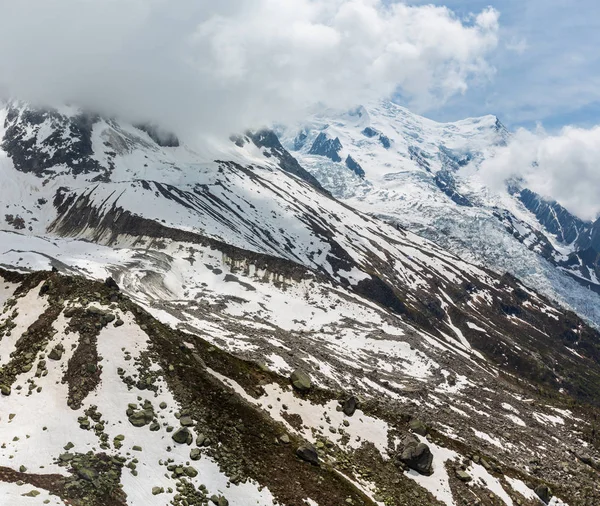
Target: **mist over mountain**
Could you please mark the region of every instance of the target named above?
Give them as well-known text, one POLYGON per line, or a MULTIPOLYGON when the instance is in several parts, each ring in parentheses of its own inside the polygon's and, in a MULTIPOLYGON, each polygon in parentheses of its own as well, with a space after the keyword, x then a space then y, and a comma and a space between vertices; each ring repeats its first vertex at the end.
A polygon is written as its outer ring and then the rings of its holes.
POLYGON ((208 1, 64 0, 12 3, 0 1, 0 439, 0 506, 476 506, 590 506, 600 504, 600 222, 597 218, 595 130, 566 128, 558 133, 511 131, 498 114, 439 123, 425 116, 494 78, 494 52, 503 47, 499 10, 484 6, 474 13, 453 12, 448 7, 374 0, 208 1))
POLYGON ((142 2, 136 0, 87 2, 84 9, 77 0, 35 1, 1 6, 0 45, 10 50, 0 51, 0 87, 8 95, 41 105, 72 103, 110 116, 117 115, 134 122, 156 122, 190 140, 199 132, 230 134, 303 115, 306 107, 319 103, 349 107, 366 99, 393 95, 398 89, 420 109, 430 108, 467 88, 470 82, 492 72, 485 58, 497 45, 498 13, 488 8, 471 19, 458 19, 446 8, 366 0, 351 1, 299 0, 286 4, 269 0, 230 0, 219 2, 180 0, 175 4, 161 0, 142 2))

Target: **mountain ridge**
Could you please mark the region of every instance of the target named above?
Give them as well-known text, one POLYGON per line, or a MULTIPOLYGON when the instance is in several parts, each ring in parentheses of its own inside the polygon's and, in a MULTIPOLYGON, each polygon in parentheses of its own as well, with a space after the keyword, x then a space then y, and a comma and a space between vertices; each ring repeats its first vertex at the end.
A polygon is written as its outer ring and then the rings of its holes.
MULTIPOLYGON (((207 504, 246 506, 248 494, 258 503, 294 506, 459 504, 467 501, 503 505, 564 504, 554 494, 576 505, 593 504, 600 496, 596 482, 600 443, 594 426, 600 400, 600 340, 597 330, 510 275, 472 264, 404 228, 388 224, 335 199, 322 179, 296 158, 269 132, 249 133, 193 149, 184 143, 164 147, 146 132, 119 120, 96 117, 88 131, 92 153, 80 151, 79 111, 31 114, 25 104, 9 122, 9 150, 0 149, 0 192, 6 215, 0 218, 0 263, 13 272, 1 271, 0 373, 7 395, 0 396, 0 405, 28 427, 0 416, 0 438, 8 447, 0 450, 0 493, 16 501, 71 500, 80 505, 103 504, 97 494, 119 489, 121 505, 207 504), (58 427, 39 427, 56 410, 72 429, 74 463, 58 466, 68 441, 52 442, 58 427), (73 486, 73 497, 56 488, 24 500, 11 485, 18 478, 40 489, 48 477, 73 486), (111 481, 88 485, 107 462, 101 450, 112 459, 111 481), (25 417, 26 410, 49 408, 38 421, 25 417), (27 435, 44 449, 31 455, 27 435), (301 477, 291 481, 290 469, 301 477)), ((423 158, 432 172, 468 164, 474 153, 453 147, 442 161, 423 158)), ((365 111, 350 114, 359 134, 389 152, 382 134, 364 135, 365 111)), ((340 163, 364 188, 370 183, 340 163)), ((381 171, 381 179, 394 182, 398 173, 381 171)))
POLYGON ((508 182, 505 191, 492 190, 479 172, 480 163, 509 141, 510 134, 495 115, 473 118, 451 123, 440 123, 420 117, 395 104, 382 101, 349 112, 326 110, 295 126, 280 126, 278 131, 283 143, 318 180, 336 197, 364 212, 414 230, 462 257, 490 267, 498 272, 510 272, 545 294, 578 312, 596 325, 600 322, 600 298, 592 297, 596 304, 588 302, 588 288, 600 294, 598 272, 598 243, 594 240, 598 224, 586 223, 538 195, 534 196, 518 182, 508 182), (311 153, 309 144, 321 134, 340 140, 340 157, 352 156, 366 174, 358 178, 342 164, 311 153), (572 234, 562 237, 560 222, 552 218, 557 214, 574 225, 572 234), (509 244, 511 256, 504 259, 490 250, 498 245, 509 244), (295 140, 298 130, 306 140, 301 147, 295 140), (586 289, 577 288, 565 277, 570 277, 586 289), (387 139, 386 146, 380 145, 380 135, 387 139), (579 240, 570 240, 575 232, 579 240))

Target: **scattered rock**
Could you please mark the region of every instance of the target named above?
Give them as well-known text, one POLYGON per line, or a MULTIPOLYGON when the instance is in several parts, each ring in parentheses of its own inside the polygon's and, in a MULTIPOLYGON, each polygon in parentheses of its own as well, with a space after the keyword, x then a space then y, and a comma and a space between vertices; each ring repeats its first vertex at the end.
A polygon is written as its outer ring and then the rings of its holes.
POLYGON ((314 465, 319 465, 319 459, 317 451, 315 447, 312 444, 308 443, 299 447, 296 451, 296 455, 301 459, 314 465))
POLYGON ((115 280, 111 277, 109 277, 104 281, 105 286, 112 290, 119 291, 120 289, 118 285, 115 280))
POLYGON ((460 481, 467 483, 471 481, 472 481, 472 477, 466 472, 462 470, 456 470, 455 474, 460 481))
POLYGON ((176 443, 181 444, 191 444, 193 438, 191 432, 187 428, 183 427, 178 430, 172 434, 172 438, 176 443))
POLYGON ((551 489, 548 486, 544 485, 538 485, 540 486, 536 487, 534 491, 541 501, 547 504, 549 503, 553 496, 551 489))
POLYGON ((413 419, 410 423, 410 428, 412 432, 421 436, 426 436, 428 432, 428 428, 427 427, 422 421, 417 419, 413 419))
POLYGON ((351 397, 347 399, 343 402, 342 409, 342 410, 346 415, 352 417, 355 412, 358 406, 359 402, 357 398, 358 397, 352 396, 351 397))
POLYGON ((308 392, 311 388, 311 380, 308 374, 301 370, 297 369, 290 375, 290 380, 294 388, 300 392, 308 392))
POLYGON ((64 352, 64 347, 61 345, 57 345, 52 349, 48 355, 48 358, 56 361, 61 359, 64 352))
POLYGON ((410 468, 424 475, 431 475, 433 471, 432 465, 433 463, 433 456, 429 448, 426 444, 419 442, 413 435, 408 435, 401 444, 402 449, 401 453, 397 457, 400 461, 410 468))

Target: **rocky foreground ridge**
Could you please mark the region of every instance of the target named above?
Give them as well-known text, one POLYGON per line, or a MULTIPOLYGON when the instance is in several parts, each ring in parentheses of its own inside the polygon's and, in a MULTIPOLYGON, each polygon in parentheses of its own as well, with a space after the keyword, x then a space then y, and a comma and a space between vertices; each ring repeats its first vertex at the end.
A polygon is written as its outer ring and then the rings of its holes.
POLYGON ((241 360, 193 334, 163 325, 123 294, 112 279, 105 283, 47 272, 20 274, 2 270, 0 336, 0 494, 6 504, 124 505, 129 504, 217 505, 238 504, 332 505, 539 504, 561 504, 559 496, 573 505, 591 505, 599 502, 596 419, 599 409, 578 403, 573 398, 534 388, 510 376, 499 378, 503 390, 487 389, 469 406, 455 397, 465 380, 452 373, 434 390, 427 387, 402 393, 411 400, 405 404, 317 386, 308 373, 297 369, 288 378, 272 372, 266 365, 241 360), (502 443, 469 422, 468 411, 484 410, 491 401, 498 406, 488 412, 489 427, 502 426, 502 443), (449 420, 461 420, 474 437, 461 438, 448 429, 449 420))

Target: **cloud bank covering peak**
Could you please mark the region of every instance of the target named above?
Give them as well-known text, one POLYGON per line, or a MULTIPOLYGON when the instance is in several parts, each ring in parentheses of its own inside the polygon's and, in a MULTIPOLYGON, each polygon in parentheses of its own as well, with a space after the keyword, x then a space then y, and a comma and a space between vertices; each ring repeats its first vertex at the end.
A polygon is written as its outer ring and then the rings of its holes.
POLYGON ((381 0, 85 0, 30 0, 23 2, 0 0, 0 88, 5 94, 40 104, 70 102, 137 121, 154 121, 181 134, 193 132, 228 133, 276 121, 289 121, 316 103, 334 107, 349 107, 368 100, 399 93, 421 113, 437 106, 456 94, 463 94, 473 80, 488 79, 494 72, 485 59, 498 45, 499 13, 491 8, 461 19, 445 7, 415 6, 381 0))
POLYGON ((534 132, 522 128, 515 132, 507 146, 500 148, 494 155, 483 162, 481 169, 484 176, 494 187, 503 186, 506 180, 513 178, 520 178, 526 187, 548 199, 555 200, 572 213, 584 220, 596 220, 600 215, 600 125, 587 129, 569 126, 554 134, 547 133, 541 126, 534 132))

